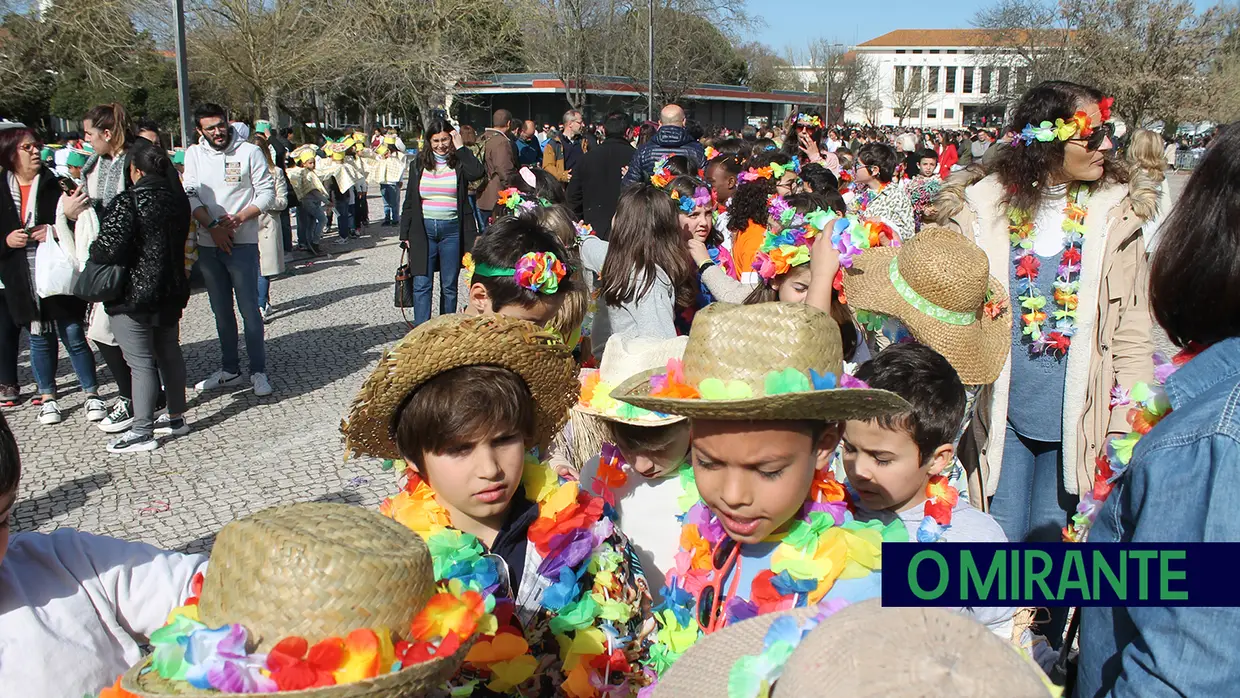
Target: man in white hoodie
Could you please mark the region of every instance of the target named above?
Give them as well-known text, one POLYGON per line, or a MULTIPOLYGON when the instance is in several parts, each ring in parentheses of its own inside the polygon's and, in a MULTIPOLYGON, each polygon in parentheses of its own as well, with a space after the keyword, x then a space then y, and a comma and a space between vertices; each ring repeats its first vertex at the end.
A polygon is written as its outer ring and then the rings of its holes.
POLYGON ((236 385, 241 380, 238 347, 238 331, 234 309, 234 294, 242 316, 253 391, 260 397, 273 392, 266 373, 263 321, 258 307, 257 281, 259 276, 258 236, 258 217, 274 203, 275 185, 264 155, 258 147, 244 141, 230 125, 223 107, 205 103, 194 112, 200 141, 186 150, 183 183, 199 226, 198 237, 199 261, 215 318, 222 351, 222 368, 195 386, 199 391, 236 385))

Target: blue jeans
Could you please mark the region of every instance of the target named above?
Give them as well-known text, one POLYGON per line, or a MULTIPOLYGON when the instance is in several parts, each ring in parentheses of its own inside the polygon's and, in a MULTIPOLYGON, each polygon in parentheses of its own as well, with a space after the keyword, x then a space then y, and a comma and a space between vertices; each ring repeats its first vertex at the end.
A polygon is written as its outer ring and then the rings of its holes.
POLYGON ((335 202, 335 206, 337 227, 340 237, 346 239, 352 236, 354 223, 353 218, 353 214, 354 204, 349 201, 346 195, 342 194, 338 194, 335 202))
POLYGON ((430 319, 434 282, 434 273, 438 268, 440 281, 440 315, 456 312, 457 294, 457 284, 461 261, 459 221, 424 219, 428 243, 426 275, 415 276, 413 282, 414 304, 414 325, 420 325, 430 319))
POLYGON ((221 344, 222 368, 232 374, 239 374, 238 331, 234 307, 234 296, 243 321, 250 373, 265 373, 264 326, 259 312, 258 297, 259 260, 257 244, 240 244, 233 247, 231 254, 226 254, 215 247, 199 247, 199 260, 221 344))
POLYGON ((58 365, 58 351, 57 334, 69 353, 70 360, 83 392, 89 395, 98 394, 98 385, 94 355, 86 340, 83 321, 48 321, 42 323, 44 334, 30 334, 31 366, 40 395, 56 395, 56 376, 58 365))
POLYGON ((399 194, 399 184, 391 184, 385 183, 381 185, 381 192, 384 203, 384 221, 394 224, 398 224, 399 220, 400 205, 399 194))
POLYGON ((258 306, 260 310, 269 304, 269 291, 271 282, 270 277, 259 275, 257 282, 257 292, 258 306))
POLYGON ((324 211, 323 200, 318 197, 310 197, 299 202, 298 211, 298 234, 299 244, 304 247, 312 244, 316 245, 321 241, 326 222, 326 215, 324 211))

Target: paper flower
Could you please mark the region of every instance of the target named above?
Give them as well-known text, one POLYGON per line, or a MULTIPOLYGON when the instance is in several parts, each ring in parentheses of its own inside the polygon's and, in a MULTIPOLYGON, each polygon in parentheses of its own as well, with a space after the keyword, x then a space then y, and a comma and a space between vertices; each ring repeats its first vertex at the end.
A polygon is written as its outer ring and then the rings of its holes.
POLYGON ((121 687, 121 677, 118 676, 113 686, 103 688, 99 694, 98 698, 137 698, 137 696, 127 691, 121 687))
POLYGON ((753 392, 749 385, 743 381, 733 380, 726 381, 716 378, 706 378, 699 384, 698 391, 702 399, 709 400, 734 400, 747 399, 753 397, 753 392))
POLYGON ((411 635, 416 639, 422 641, 443 638, 450 634, 455 634, 463 638, 473 635, 485 613, 485 599, 478 593, 471 590, 458 595, 446 592, 437 593, 429 599, 424 607, 413 620, 411 626, 411 635))
POLYGON ((650 380, 651 390, 649 396, 653 397, 683 399, 695 399, 700 397, 699 391, 684 382, 683 367, 681 360, 673 358, 668 361, 666 374, 652 376, 650 380))
POLYGON ((201 690, 216 689, 225 692, 270 692, 275 690, 275 683, 260 671, 265 668, 266 657, 262 655, 246 656, 247 632, 242 625, 232 624, 213 629, 204 627, 189 634, 185 652, 185 661, 189 664, 184 678, 193 686, 201 690))
POLYGON ((802 372, 794 368, 789 367, 781 371, 772 371, 765 376, 764 382, 765 394, 769 396, 793 393, 808 392, 812 390, 810 379, 802 372))
POLYGON ((350 683, 373 677, 390 669, 394 658, 389 635, 384 644, 373 630, 363 628, 350 632, 343 641, 344 649, 340 664, 333 674, 338 684, 350 683))
POLYGON ((185 680, 189 665, 184 657, 191 633, 208 627, 203 624, 189 618, 182 614, 176 614, 169 623, 152 633, 149 639, 153 649, 153 665, 156 671, 162 678, 178 681, 185 680))

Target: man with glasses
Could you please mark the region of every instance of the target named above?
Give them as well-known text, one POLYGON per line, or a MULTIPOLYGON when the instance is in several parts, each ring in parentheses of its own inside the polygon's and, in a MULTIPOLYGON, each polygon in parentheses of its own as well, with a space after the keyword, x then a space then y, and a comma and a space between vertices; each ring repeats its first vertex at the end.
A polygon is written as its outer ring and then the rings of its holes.
POLYGON ((564 114, 561 134, 551 136, 543 151, 542 160, 543 168, 562 182, 566 183, 570 181, 573 171, 584 152, 588 151, 588 143, 582 136, 584 121, 581 112, 576 110, 569 110, 564 114))
POLYGON ((238 331, 234 309, 234 295, 242 316, 252 384, 255 395, 264 396, 273 392, 266 371, 263 321, 259 312, 257 283, 259 275, 258 237, 258 216, 274 204, 275 184, 262 150, 238 137, 230 126, 223 108, 214 104, 203 104, 194 113, 200 140, 185 151, 184 186, 198 224, 199 261, 215 318, 222 351, 222 368, 194 386, 200 391, 235 386, 240 382, 238 331))

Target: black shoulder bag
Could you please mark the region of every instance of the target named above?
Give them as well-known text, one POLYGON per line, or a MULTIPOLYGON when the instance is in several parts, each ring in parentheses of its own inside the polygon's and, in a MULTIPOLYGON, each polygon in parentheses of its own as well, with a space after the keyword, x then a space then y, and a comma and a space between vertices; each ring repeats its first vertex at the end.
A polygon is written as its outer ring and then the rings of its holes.
MULTIPOLYGON (((119 264, 99 264, 88 259, 84 268, 78 275, 73 288, 74 295, 88 302, 107 302, 115 300, 123 294, 129 271, 127 266, 119 264)), ((138 224, 136 195, 131 189, 128 193, 134 208, 134 225, 138 224)))

